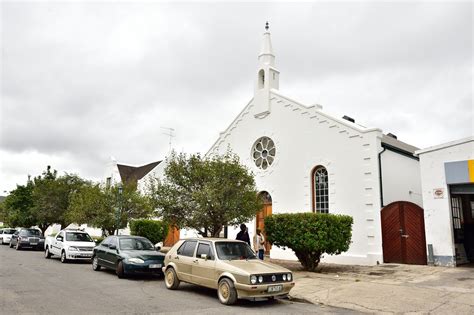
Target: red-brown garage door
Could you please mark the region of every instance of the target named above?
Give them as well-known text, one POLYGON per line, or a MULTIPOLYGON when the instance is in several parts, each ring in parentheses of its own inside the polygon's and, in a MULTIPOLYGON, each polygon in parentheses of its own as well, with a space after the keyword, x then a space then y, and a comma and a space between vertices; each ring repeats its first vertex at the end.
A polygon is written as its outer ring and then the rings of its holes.
POLYGON ((394 202, 383 208, 381 212, 382 230, 383 252, 384 262, 389 263, 419 264, 422 265, 427 265, 424 217, 423 209, 415 204, 408 202, 394 202))

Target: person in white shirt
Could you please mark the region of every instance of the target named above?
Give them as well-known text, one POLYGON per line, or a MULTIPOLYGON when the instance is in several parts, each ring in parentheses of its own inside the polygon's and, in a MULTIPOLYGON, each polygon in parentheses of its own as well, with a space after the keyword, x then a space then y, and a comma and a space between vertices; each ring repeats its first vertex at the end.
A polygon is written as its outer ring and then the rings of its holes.
POLYGON ((262 260, 264 259, 265 245, 265 240, 263 234, 262 234, 260 229, 256 229, 256 234, 253 239, 254 246, 254 250, 258 253, 258 258, 262 260))

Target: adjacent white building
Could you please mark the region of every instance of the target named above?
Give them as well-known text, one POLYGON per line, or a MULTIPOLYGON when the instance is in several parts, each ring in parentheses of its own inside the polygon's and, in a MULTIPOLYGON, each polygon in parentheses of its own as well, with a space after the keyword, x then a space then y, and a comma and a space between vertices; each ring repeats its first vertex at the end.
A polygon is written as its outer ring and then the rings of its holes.
POLYGON ((426 234, 426 241, 428 245, 430 261, 436 265, 454 266, 469 262, 474 262, 474 137, 467 138, 427 148, 416 152, 420 159, 423 202, 425 214, 426 234))

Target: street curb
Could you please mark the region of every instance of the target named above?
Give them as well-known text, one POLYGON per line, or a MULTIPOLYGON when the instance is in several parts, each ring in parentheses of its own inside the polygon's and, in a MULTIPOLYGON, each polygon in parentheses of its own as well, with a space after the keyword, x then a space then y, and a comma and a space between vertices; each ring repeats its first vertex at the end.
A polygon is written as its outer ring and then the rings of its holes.
MULTIPOLYGON (((313 304, 317 304, 309 300, 302 297, 293 296, 290 294, 289 293, 288 297, 290 301, 298 302, 302 303, 313 304)), ((318 304, 320 304, 319 302, 318 304)))

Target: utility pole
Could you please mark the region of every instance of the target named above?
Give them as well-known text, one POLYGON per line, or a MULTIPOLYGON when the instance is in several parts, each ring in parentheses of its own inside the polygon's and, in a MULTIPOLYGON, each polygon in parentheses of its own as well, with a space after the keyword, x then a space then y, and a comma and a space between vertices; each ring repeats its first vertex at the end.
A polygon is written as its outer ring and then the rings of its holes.
POLYGON ((162 129, 166 130, 166 132, 163 132, 163 134, 169 136, 169 153, 171 153, 172 147, 172 138, 176 137, 175 136, 175 130, 174 128, 166 127, 159 127, 162 129))

